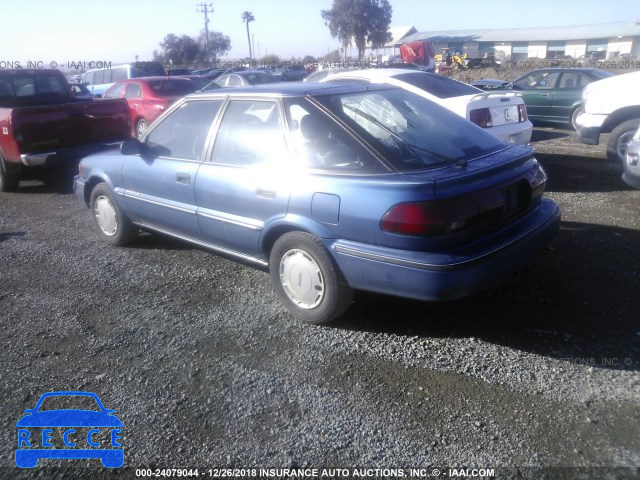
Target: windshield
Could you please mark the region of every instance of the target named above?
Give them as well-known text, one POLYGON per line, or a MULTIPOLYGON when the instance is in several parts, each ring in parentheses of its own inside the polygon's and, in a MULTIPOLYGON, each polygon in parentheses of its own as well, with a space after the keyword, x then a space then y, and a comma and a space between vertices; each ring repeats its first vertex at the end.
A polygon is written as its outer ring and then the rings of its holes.
POLYGON ((467 95, 474 95, 480 93, 484 93, 480 89, 466 84, 440 75, 423 72, 411 72, 394 76, 395 78, 421 89, 441 99, 467 95))
POLYGON ((494 137, 464 119, 426 99, 401 89, 389 89, 315 97, 325 106, 354 129, 371 144, 380 150, 399 171, 417 170, 455 163, 487 154, 502 149, 504 145, 494 137))

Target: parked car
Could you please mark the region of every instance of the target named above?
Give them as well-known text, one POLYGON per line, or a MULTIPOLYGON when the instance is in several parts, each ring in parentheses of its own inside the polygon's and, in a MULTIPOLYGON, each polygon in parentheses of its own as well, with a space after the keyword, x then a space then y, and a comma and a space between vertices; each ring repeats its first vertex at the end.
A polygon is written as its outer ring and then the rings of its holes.
POLYGON ((535 70, 516 79, 510 86, 514 89, 522 93, 530 119, 535 122, 545 122, 570 124, 576 129, 576 118, 582 111, 582 89, 590 83, 614 75, 606 71, 593 68, 549 68, 535 70))
POLYGON ((47 69, 0 69, 0 192, 16 189, 19 185, 20 177, 25 170, 34 167, 57 168, 74 167, 81 157, 111 147, 130 136, 130 118, 128 106, 124 100, 106 100, 98 102, 91 99, 76 98, 63 74, 59 70, 47 69))
MULTIPOLYGON (((221 87, 242 87, 253 86, 261 84, 272 83, 280 81, 275 76, 268 72, 257 70, 246 70, 242 71, 223 74, 214 80, 213 83, 221 87)), ((209 88, 205 88, 206 91, 209 88)))
POLYGON ((167 76, 178 76, 191 75, 191 71, 189 69, 185 68, 168 68, 170 69, 166 69, 166 72, 167 76))
POLYGON ((167 107, 180 98, 199 89, 199 86, 190 79, 173 77, 147 77, 121 81, 115 84, 105 93, 105 98, 125 98, 129 105, 132 122, 132 133, 140 137, 147 128, 167 107))
POLYGON ((578 137, 582 143, 595 145, 599 143, 601 134, 609 133, 606 146, 607 157, 613 161, 625 162, 627 146, 640 124, 640 72, 636 72, 619 75, 594 82, 585 87, 582 96, 584 111, 576 120, 578 137))
POLYGON ((277 67, 274 72, 274 76, 279 80, 286 81, 295 81, 304 80, 308 74, 307 69, 303 65, 297 64, 288 65, 277 67))
POLYGON ((139 62, 109 66, 111 67, 93 69, 89 70, 83 75, 81 83, 85 84, 95 97, 101 98, 107 90, 116 82, 128 79, 153 76, 165 76, 166 72, 161 63, 156 61, 137 61, 139 62))
POLYGON ((623 166, 624 171, 622 177, 625 182, 632 187, 640 189, 640 127, 639 127, 627 147, 625 154, 626 157, 623 166))
POLYGON ((547 244, 558 229, 560 213, 554 201, 542 197, 547 177, 530 146, 506 145, 483 130, 430 101, 394 86, 298 84, 276 84, 192 94, 172 106, 141 138, 125 141, 119 150, 83 158, 73 187, 77 196, 91 211, 99 237, 109 244, 124 245, 136 237, 140 228, 169 235, 269 270, 274 288, 283 305, 295 316, 309 323, 326 323, 340 316, 351 303, 354 288, 431 301, 461 298, 508 278, 547 244))
POLYGON ((441 105, 484 129, 505 143, 527 144, 531 138, 533 127, 527 116, 527 110, 521 96, 513 92, 486 93, 474 87, 440 75, 427 72, 380 68, 359 70, 339 73, 325 78, 320 82, 366 82, 391 84, 402 88, 441 105))

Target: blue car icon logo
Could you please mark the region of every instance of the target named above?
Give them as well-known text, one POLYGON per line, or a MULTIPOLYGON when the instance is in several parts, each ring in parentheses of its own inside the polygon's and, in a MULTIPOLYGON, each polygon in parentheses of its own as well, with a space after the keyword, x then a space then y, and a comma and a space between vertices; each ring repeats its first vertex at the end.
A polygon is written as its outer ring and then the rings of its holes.
POLYGON ((18 447, 15 452, 15 464, 21 468, 34 468, 40 459, 100 459, 105 468, 120 468, 124 462, 124 451, 120 442, 122 423, 114 414, 114 410, 105 408, 96 393, 80 391, 58 391, 43 394, 33 409, 25 409, 25 415, 17 422, 18 432, 18 447), (83 408, 67 408, 81 404, 83 408), (53 406, 64 406, 64 408, 49 408, 53 406))

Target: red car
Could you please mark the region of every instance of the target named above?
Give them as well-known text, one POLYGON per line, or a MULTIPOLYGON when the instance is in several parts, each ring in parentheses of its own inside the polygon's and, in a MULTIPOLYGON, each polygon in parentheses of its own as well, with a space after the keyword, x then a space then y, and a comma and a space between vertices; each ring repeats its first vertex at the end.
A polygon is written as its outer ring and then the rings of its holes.
POLYGON ((132 122, 132 133, 139 138, 151 123, 158 117, 175 101, 182 97, 199 89, 198 85, 191 80, 186 78, 164 77, 145 77, 125 80, 116 83, 105 93, 104 98, 125 98, 129 105, 132 122))

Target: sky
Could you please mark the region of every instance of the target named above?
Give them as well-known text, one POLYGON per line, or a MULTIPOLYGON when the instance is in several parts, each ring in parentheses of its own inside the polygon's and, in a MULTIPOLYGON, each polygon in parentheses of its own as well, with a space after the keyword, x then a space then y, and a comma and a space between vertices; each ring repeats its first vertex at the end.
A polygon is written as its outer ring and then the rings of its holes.
MULTIPOLYGON (((241 18, 242 12, 251 11, 255 19, 249 26, 256 58, 276 53, 283 61, 308 55, 318 57, 339 48, 339 42, 331 37, 321 17, 321 10, 331 8, 333 0, 113 0, 106 2, 80 2, 72 0, 23 0, 12 3, 12 10, 4 8, 1 15, 3 41, 0 45, 0 68, 9 68, 18 61, 23 68, 30 61, 33 65, 48 66, 53 63, 64 69, 71 62, 104 62, 119 63, 151 59, 166 34, 197 36, 204 27, 204 17, 197 4, 205 3, 213 8, 209 24, 210 31, 219 31, 231 38, 231 49, 223 60, 233 60, 248 57, 249 51, 246 28, 241 18)), ((515 2, 511 0, 457 0, 450 2, 427 0, 389 0, 393 9, 392 26, 413 26, 419 31, 436 31, 472 29, 565 26, 622 21, 640 21, 640 0, 538 0, 531 2, 515 2)))

